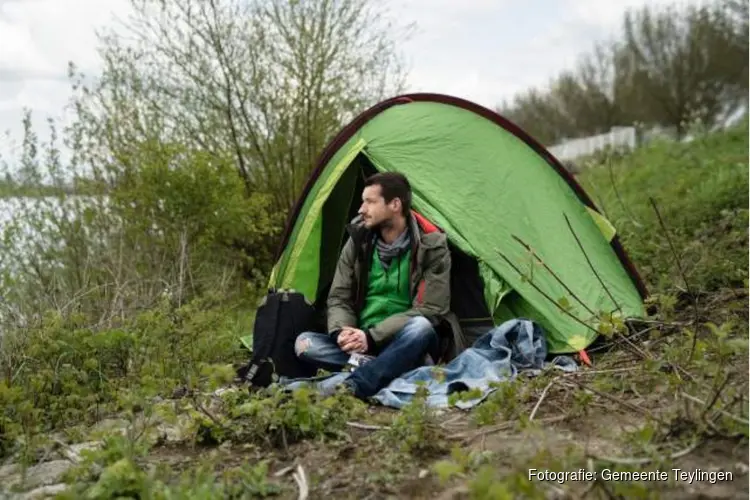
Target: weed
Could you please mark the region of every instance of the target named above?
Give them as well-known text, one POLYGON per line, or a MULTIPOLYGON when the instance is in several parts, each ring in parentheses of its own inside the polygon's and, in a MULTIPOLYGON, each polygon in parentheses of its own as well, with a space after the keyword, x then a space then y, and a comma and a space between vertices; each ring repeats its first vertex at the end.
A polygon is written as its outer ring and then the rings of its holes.
POLYGON ((394 418, 392 424, 383 434, 386 441, 396 446, 404 452, 420 455, 431 455, 443 451, 442 435, 435 420, 434 411, 427 403, 427 391, 424 385, 420 385, 412 401, 403 408, 394 418))
POLYGON ((360 401, 344 393, 338 393, 329 397, 320 397, 312 388, 302 388, 289 393, 280 388, 274 388, 265 393, 254 394, 235 400, 229 411, 235 430, 236 438, 241 441, 265 441, 275 446, 288 445, 302 439, 311 438, 339 437, 345 428, 347 421, 357 419, 362 416, 366 406, 360 401))

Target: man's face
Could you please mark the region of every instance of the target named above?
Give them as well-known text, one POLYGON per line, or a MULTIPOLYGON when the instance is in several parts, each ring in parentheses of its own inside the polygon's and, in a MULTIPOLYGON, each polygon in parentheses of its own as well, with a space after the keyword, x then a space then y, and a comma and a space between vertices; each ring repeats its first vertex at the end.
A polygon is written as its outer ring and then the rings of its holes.
POLYGON ((386 203, 381 193, 381 186, 377 185, 366 186, 361 196, 363 201, 358 213, 363 216, 363 220, 365 227, 370 228, 380 227, 389 225, 393 218, 399 214, 401 210, 401 204, 399 198, 394 198, 390 203, 386 203))

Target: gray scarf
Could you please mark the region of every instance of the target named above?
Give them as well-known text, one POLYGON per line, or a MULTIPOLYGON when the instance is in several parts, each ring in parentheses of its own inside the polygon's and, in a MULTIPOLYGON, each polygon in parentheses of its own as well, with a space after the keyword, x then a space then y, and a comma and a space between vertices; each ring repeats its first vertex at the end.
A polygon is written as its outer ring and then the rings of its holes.
POLYGON ((377 249, 381 262, 386 271, 389 267, 392 259, 399 256, 404 252, 409 249, 411 241, 408 228, 401 233, 401 234, 393 243, 389 244, 382 240, 379 234, 376 238, 377 249))

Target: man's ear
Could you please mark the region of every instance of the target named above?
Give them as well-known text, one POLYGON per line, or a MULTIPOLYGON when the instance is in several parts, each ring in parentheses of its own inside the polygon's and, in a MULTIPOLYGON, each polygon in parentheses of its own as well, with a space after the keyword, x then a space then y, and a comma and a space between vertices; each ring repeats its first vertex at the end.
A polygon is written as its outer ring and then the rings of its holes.
POLYGON ((391 205, 391 209, 396 212, 401 212, 402 210, 402 202, 400 198, 396 197, 391 200, 390 205, 391 205))

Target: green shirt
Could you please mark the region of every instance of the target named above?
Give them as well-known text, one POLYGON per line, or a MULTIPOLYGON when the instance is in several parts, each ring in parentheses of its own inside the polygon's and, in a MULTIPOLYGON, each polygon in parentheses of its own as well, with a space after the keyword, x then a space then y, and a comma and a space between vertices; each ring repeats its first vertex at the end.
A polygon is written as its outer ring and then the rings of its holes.
POLYGON ((376 247, 372 259, 368 280, 367 293, 364 306, 359 316, 359 325, 361 329, 366 330, 376 325, 381 321, 392 315, 404 312, 411 307, 410 288, 410 262, 411 250, 408 250, 392 260, 387 271, 383 266, 376 247))

